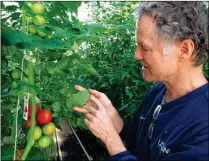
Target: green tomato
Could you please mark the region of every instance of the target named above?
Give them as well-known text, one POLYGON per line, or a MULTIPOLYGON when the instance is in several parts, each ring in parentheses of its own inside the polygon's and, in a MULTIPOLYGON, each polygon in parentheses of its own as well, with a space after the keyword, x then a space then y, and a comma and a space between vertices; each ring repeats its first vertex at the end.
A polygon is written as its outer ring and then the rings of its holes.
POLYGON ((51 39, 53 37, 50 35, 46 37, 49 39, 51 39))
POLYGON ((11 75, 13 79, 19 79, 21 75, 20 76, 20 71, 16 69, 12 72, 12 74, 11 75))
POLYGON ((51 135, 55 132, 55 128, 56 128, 54 123, 51 122, 47 124, 42 127, 42 130, 45 135, 51 135))
POLYGON ((45 9, 44 10, 44 5, 41 3, 35 3, 31 5, 31 9, 33 13, 39 15, 44 13, 45 9))
POLYGON ((32 34, 36 34, 37 32, 36 28, 32 25, 31 24, 28 28, 28 32, 32 34))
POLYGON ((42 16, 41 15, 37 15, 33 17, 33 24, 37 26, 42 26, 46 23, 46 19, 42 16))
POLYGON ((12 81, 12 88, 16 88, 18 85, 16 81, 12 81))
POLYGON ((47 34, 41 31, 37 31, 37 34, 41 37, 43 38, 47 36, 47 34))
POLYGON ((23 77, 23 81, 26 83, 28 83, 28 78, 27 77, 23 77))
POLYGON ((26 18, 25 19, 28 24, 31 24, 32 22, 32 17, 26 16, 26 18))
POLYGON ((34 136, 34 140, 38 140, 42 135, 42 131, 40 127, 39 126, 35 126, 34 136))
POLYGON ((38 140, 37 145, 41 148, 45 148, 49 146, 51 142, 51 138, 48 136, 45 135, 43 136, 38 140))

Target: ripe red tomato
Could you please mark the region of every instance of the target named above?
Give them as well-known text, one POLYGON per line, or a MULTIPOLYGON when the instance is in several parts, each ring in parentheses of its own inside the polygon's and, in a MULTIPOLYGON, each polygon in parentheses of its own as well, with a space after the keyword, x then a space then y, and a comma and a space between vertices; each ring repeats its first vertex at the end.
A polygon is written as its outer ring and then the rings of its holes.
MULTIPOLYGON (((29 103, 28 107, 28 119, 32 118, 31 117, 31 105, 29 103)), ((37 114, 40 109, 39 108, 38 104, 35 104, 35 113, 37 114)), ((25 105, 25 107, 24 110, 26 107, 25 105)), ((27 112, 27 111, 23 111, 26 112, 27 112)))
POLYGON ((50 111, 48 110, 42 110, 38 112, 36 118, 37 122, 40 124, 45 124, 49 123, 52 119, 52 115, 50 111))
MULTIPOLYGON (((24 124, 26 128, 30 128, 31 120, 29 119, 25 121, 24 124)), ((35 119, 35 125, 37 125, 37 121, 35 119)))

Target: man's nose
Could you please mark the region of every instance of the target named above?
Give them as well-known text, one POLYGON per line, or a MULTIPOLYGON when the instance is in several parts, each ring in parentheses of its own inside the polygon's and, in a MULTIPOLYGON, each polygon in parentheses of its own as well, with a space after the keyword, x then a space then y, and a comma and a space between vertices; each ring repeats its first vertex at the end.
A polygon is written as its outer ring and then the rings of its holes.
POLYGON ((137 47, 135 52, 134 59, 137 60, 143 60, 143 57, 142 52, 140 48, 141 47, 137 47))

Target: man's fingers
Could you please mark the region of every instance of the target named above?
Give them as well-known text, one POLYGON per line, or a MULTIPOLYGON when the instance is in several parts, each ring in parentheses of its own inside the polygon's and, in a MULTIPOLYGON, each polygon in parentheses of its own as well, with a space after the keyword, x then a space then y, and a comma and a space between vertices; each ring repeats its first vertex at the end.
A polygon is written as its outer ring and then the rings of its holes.
POLYGON ((90 93, 91 94, 98 98, 100 98, 100 92, 97 91, 92 89, 88 89, 88 90, 90 93))
POLYGON ((97 110, 93 107, 89 107, 87 108, 88 112, 89 112, 93 115, 96 115, 97 110))
POLYGON ((88 112, 85 108, 73 107, 72 109, 77 112, 82 113, 87 113, 88 112))
POLYGON ((98 101, 98 97, 97 99, 94 95, 91 95, 90 97, 90 101, 91 99, 98 107, 99 108, 103 106, 99 100, 98 101))
POLYGON ((90 122, 86 117, 84 120, 84 124, 89 128, 90 126, 90 122))
POLYGON ((81 91, 86 90, 86 89, 79 85, 75 85, 74 88, 79 91, 81 91))
POLYGON ((92 114, 88 113, 85 115, 86 119, 88 119, 89 121, 93 121, 93 117, 92 114))

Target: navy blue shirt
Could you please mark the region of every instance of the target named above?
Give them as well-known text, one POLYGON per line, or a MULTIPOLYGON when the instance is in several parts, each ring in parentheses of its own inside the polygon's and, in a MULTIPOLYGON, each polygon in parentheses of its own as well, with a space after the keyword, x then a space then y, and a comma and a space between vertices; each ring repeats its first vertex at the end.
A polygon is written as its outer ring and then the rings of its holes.
POLYGON ((126 121, 120 135, 128 151, 121 152, 115 155, 106 157, 105 160, 111 161, 112 160, 118 160, 122 161, 129 160, 152 161, 160 161, 175 160, 188 161, 193 160, 197 161, 208 160, 208 124, 208 83, 196 89, 177 99, 167 103, 163 104, 153 131, 152 138, 149 138, 149 126, 152 121, 153 117, 153 113, 156 107, 161 104, 163 97, 165 93, 165 86, 161 81, 149 90, 143 100, 140 108, 144 108, 142 112, 138 111, 131 120, 126 121))

